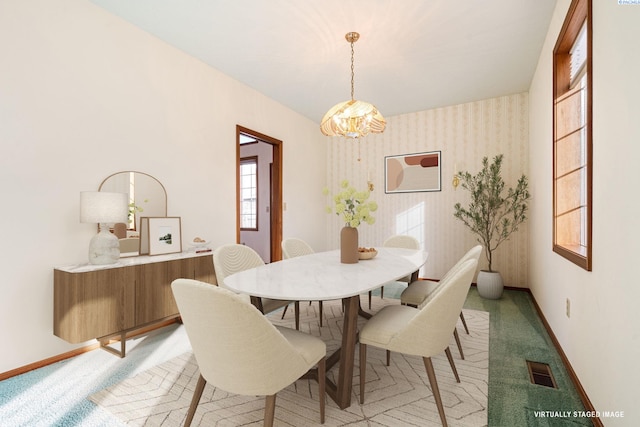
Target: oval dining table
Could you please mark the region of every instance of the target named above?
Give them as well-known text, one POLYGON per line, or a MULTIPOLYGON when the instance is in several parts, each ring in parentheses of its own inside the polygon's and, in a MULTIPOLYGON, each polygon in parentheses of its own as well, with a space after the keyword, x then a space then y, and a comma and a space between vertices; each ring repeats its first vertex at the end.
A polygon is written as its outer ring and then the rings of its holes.
POLYGON ((353 264, 344 264, 340 262, 340 251, 320 252, 275 262, 233 274, 225 278, 223 286, 233 291, 251 296, 296 301, 343 300, 344 318, 341 348, 327 359, 327 371, 336 363, 340 363, 336 384, 327 379, 327 392, 341 409, 349 407, 351 402, 355 349, 357 341, 357 314, 367 317, 371 316, 362 310, 360 304, 360 294, 365 294, 388 283, 410 275, 412 280, 417 279, 418 271, 425 263, 429 254, 421 250, 382 247, 377 249, 377 256, 369 260, 363 260, 353 264))

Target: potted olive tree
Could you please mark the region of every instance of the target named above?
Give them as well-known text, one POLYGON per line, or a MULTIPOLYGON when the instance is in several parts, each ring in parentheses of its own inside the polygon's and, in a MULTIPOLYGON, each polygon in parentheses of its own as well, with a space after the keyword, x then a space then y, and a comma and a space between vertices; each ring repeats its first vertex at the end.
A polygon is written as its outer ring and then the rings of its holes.
POLYGON ((503 283, 499 272, 492 270, 493 254, 500 244, 510 237, 526 219, 527 203, 530 197, 527 178, 524 174, 519 178, 515 189, 511 188, 505 191, 505 183, 501 175, 501 170, 503 154, 495 156, 491 165, 485 156, 482 161, 482 168, 476 175, 472 175, 468 172, 463 172, 456 174, 462 188, 470 192, 470 200, 468 206, 464 208, 459 202, 454 205, 454 216, 465 224, 477 237, 478 242, 483 245, 488 264, 488 269, 479 271, 477 281, 478 292, 484 298, 497 299, 501 297, 503 290, 503 283))

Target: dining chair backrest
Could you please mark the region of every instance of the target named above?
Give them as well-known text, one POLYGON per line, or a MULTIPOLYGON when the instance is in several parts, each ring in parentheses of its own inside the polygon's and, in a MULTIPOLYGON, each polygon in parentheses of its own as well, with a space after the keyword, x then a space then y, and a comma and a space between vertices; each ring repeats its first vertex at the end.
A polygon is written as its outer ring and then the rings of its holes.
MULTIPOLYGON (((480 255, 482 251, 482 245, 476 245, 464 254, 445 275, 438 283, 438 285, 426 298, 423 303, 427 302, 435 296, 440 290, 448 277, 458 271, 462 265, 464 263, 469 260, 474 260, 478 261, 480 255)), ((473 275, 475 277, 475 270, 473 275)))
POLYGON ((304 360, 303 354, 295 350, 291 343, 277 330, 275 326, 252 305, 229 290, 191 279, 176 279, 172 284, 172 289, 201 374, 209 383, 227 392, 245 395, 273 395, 293 382, 309 369, 309 363, 304 360))
MULTIPOLYGON (((426 299, 422 302, 427 302, 436 295, 441 288, 442 283, 446 280, 448 276, 456 272, 460 267, 463 263, 471 259, 478 261, 482 252, 482 245, 477 245, 466 251, 468 252, 461 257, 449 270, 440 281, 438 287, 435 288, 432 293, 428 295, 426 299)), ((474 277, 476 275, 475 270, 473 273, 474 277)))
POLYGON ((420 249, 420 245, 419 241, 415 238, 411 236, 405 235, 394 235, 385 240, 383 244, 384 247, 390 247, 412 249, 420 249))
POLYGON ((235 273, 264 265, 264 262, 258 253, 248 246, 239 244, 227 244, 216 249, 213 253, 213 263, 217 281, 221 287, 224 283, 224 279, 228 276, 235 273))
POLYGON ((289 238, 282 241, 281 246, 283 251, 283 255, 285 259, 292 258, 300 256, 307 255, 314 253, 314 250, 303 240, 296 238, 289 238))
MULTIPOLYGON (((384 240, 383 247, 397 248, 414 249, 420 249, 420 245, 419 241, 415 238, 411 236, 407 235, 394 235, 384 240)), ((411 274, 402 278, 398 279, 399 282, 411 282, 411 274)))
POLYGON ((425 357, 440 353, 448 347, 453 331, 467 295, 477 266, 477 260, 471 259, 463 263, 443 281, 441 288, 420 310, 414 318, 410 320, 406 327, 390 340, 390 349, 407 354, 417 355, 425 357))
MULTIPOLYGON (((447 279, 447 276, 463 263, 470 259, 479 260, 480 255, 482 251, 483 245, 477 245, 468 250, 456 263, 445 275, 441 280, 447 279)), ((475 271, 474 274, 475 276, 475 271)))

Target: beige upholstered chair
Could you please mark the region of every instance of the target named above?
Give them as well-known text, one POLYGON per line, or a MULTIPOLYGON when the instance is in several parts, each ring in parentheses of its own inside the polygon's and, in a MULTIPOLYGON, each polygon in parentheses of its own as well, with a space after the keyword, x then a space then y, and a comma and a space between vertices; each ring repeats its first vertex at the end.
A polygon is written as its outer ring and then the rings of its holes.
MULTIPOLYGON (((235 273, 264 265, 264 262, 258 253, 251 248, 245 245, 235 244, 229 244, 217 248, 213 253, 213 258, 214 268, 218 284, 223 287, 224 278, 235 273)), ((256 297, 251 296, 251 301, 262 313, 266 314, 289 305, 291 301, 273 299, 256 297)), ((299 329, 299 301, 294 302, 295 312, 295 323, 296 329, 299 329)))
MULTIPOLYGON (((470 259, 478 260, 482 250, 482 245, 477 245, 471 249, 464 255, 458 261, 445 275, 439 282, 424 280, 413 281, 401 294, 401 304, 418 307, 422 304, 438 290, 441 283, 464 262, 470 259)), ((465 359, 457 329, 454 329, 454 336, 462 359, 465 359)), ((467 335, 469 332, 464 315, 461 310, 460 317, 467 335)))
POLYGON ((226 392, 252 396, 266 396, 264 426, 272 426, 275 410, 276 393, 294 382, 316 365, 318 369, 320 420, 324 424, 325 392, 325 370, 326 344, 319 338, 287 328, 275 326, 252 305, 238 295, 226 289, 191 279, 177 279, 172 284, 172 289, 200 371, 200 375, 185 422, 185 427, 191 424, 206 382, 226 392))
MULTIPOLYGON (((314 250, 303 240, 296 238, 289 238, 282 241, 281 245, 283 253, 285 259, 312 254, 314 253, 314 250)), ((318 301, 319 307, 319 324, 321 328, 323 325, 323 301, 318 301)), ((286 307, 284 312, 283 317, 286 312, 286 307)))
POLYGON ((447 425, 444 409, 431 359, 435 355, 445 351, 455 375, 456 381, 460 382, 448 345, 452 333, 465 300, 477 266, 477 260, 470 259, 463 264, 443 281, 439 291, 432 296, 421 309, 403 305, 394 305, 386 306, 368 320, 359 333, 360 349, 360 403, 364 403, 364 393, 366 369, 366 353, 368 345, 406 354, 422 357, 443 426, 447 425))
POLYGON ((284 240, 283 240, 281 245, 283 252, 284 258, 290 258, 312 254, 315 252, 304 240, 296 238, 289 238, 284 240))
MULTIPOLYGON (((405 235, 395 235, 390 237, 383 243, 383 247, 399 248, 414 249, 420 249, 420 245, 418 240, 411 236, 405 235)), ((398 282, 405 282, 409 283, 411 279, 409 275, 407 277, 399 279, 398 282)), ((372 291, 369 291, 368 295, 369 309, 371 309, 372 291)), ((380 294, 383 299, 384 291, 384 285, 380 289, 381 294, 380 294)))

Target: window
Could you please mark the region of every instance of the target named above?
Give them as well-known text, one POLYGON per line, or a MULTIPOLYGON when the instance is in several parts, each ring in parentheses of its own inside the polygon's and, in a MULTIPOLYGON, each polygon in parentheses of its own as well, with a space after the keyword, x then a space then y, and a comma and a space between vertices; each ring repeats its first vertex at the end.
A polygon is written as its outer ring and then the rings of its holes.
POLYGON ((591 228, 592 205, 592 99, 591 0, 573 0, 570 6, 554 50, 553 65, 553 98, 554 102, 553 119, 553 250, 570 261, 589 271, 591 270, 592 237, 591 228))
POLYGON ((425 247, 424 237, 425 235, 424 229, 425 225, 425 202, 421 202, 396 215, 396 219, 395 234, 408 235, 417 239, 421 247, 425 247))
POLYGON ((241 230, 257 230, 257 207, 258 203, 257 194, 257 157, 249 157, 240 159, 240 218, 241 230))

